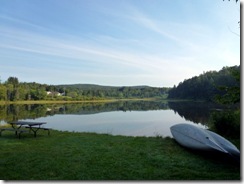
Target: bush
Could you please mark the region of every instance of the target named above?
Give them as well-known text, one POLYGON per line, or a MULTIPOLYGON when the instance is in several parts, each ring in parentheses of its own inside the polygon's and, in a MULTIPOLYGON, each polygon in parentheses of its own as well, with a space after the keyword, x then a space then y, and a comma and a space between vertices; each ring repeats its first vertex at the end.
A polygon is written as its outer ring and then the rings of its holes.
POLYGON ((232 138, 240 138, 240 110, 230 111, 230 110, 228 111, 214 112, 211 114, 211 118, 210 129, 211 129, 224 136, 232 138))

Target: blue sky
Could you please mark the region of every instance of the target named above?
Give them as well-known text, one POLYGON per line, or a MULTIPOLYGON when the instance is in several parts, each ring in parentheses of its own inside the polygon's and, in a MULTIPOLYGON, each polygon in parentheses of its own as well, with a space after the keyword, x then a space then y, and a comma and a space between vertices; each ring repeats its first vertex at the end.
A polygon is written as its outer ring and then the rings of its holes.
POLYGON ((87 83, 118 86, 146 85, 158 87, 171 87, 184 80, 211 70, 219 70, 226 66, 240 65, 240 31, 238 22, 240 18, 240 2, 216 0, 84 0, 0 0, 0 75, 2 83, 10 76, 15 76, 22 82, 35 82, 49 84, 64 84, 87 83))

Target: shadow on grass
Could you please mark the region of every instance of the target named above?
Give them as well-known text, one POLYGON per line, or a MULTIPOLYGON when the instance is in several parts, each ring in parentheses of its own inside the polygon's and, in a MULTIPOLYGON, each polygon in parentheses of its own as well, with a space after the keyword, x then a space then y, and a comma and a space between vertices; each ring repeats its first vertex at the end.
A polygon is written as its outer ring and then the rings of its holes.
POLYGON ((191 154, 203 159, 216 164, 228 165, 232 167, 240 167, 240 158, 237 158, 230 155, 226 153, 224 153, 217 151, 202 151, 186 148, 181 146, 182 148, 190 154, 191 154))

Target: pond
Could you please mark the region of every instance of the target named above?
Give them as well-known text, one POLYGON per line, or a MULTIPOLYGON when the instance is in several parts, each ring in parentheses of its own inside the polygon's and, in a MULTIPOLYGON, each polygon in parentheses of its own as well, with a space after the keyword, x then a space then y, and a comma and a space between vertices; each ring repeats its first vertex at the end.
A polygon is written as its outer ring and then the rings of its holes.
POLYGON ((105 103, 89 103, 69 104, 21 105, 16 105, 0 106, 0 124, 19 120, 32 121, 43 121, 49 123, 45 126, 58 130, 76 132, 87 132, 104 133, 114 135, 137 136, 161 136, 165 137, 167 136, 172 137, 170 131, 170 126, 180 123, 185 123, 194 124, 203 128, 207 128, 211 112, 214 110, 218 110, 223 107, 211 103, 201 102, 180 102, 158 101, 119 101, 121 102, 105 103))

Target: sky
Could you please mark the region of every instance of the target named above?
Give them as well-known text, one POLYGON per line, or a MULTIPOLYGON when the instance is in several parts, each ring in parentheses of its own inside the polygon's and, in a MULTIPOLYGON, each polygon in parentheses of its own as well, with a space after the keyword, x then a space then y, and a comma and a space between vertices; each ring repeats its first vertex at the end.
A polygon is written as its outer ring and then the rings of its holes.
POLYGON ((217 0, 0 0, 0 78, 2 82, 6 81, 10 76, 17 77, 20 82, 35 82, 45 84, 94 84, 114 86, 125 86, 146 85, 156 87, 172 87, 180 82, 208 71, 219 71, 225 66, 240 65, 240 30, 238 22, 240 18, 240 2, 217 0))

